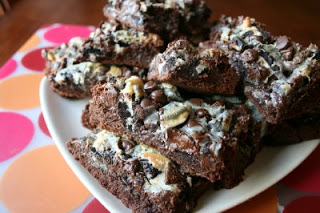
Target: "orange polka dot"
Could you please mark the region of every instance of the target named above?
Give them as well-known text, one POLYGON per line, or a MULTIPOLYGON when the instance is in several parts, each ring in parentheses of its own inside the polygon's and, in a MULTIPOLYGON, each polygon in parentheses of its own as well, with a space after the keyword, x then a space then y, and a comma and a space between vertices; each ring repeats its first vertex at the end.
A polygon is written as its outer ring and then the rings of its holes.
POLYGON ((40 106, 39 95, 39 88, 40 82, 44 75, 36 74, 24 74, 26 75, 21 75, 6 79, 0 83, 0 108, 15 110, 28 109, 40 106))
POLYGON ((246 202, 226 211, 225 213, 276 213, 277 211, 277 207, 278 203, 277 196, 275 189, 271 187, 260 194, 251 199, 246 202))
POLYGON ((12 163, 5 172, 0 182, 0 199, 5 207, 11 212, 37 213, 64 212, 68 212, 83 203, 90 195, 87 189, 80 182, 67 165, 54 145, 51 145, 35 149, 23 155, 12 163))
POLYGON ((32 35, 34 36, 30 37, 18 51, 19 52, 23 52, 31 49, 40 43, 40 38, 36 35, 32 35))

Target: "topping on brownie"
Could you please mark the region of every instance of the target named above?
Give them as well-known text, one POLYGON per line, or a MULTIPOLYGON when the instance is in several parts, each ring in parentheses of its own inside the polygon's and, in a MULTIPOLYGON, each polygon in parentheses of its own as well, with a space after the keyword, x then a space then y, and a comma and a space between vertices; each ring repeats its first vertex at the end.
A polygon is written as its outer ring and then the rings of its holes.
POLYGON ((319 49, 317 46, 312 44, 307 47, 304 47, 285 36, 278 37, 270 35, 265 29, 263 25, 252 18, 246 17, 231 18, 223 16, 212 29, 211 35, 212 43, 218 48, 224 51, 228 57, 230 63, 244 79, 245 94, 251 100, 268 122, 272 123, 276 123, 296 115, 315 105, 319 99, 319 96, 311 98, 310 94, 315 94, 319 86, 320 79, 319 75, 320 69, 320 61, 317 56, 319 49))
POLYGON ((141 67, 148 68, 153 56, 160 52, 164 44, 162 40, 158 35, 150 33, 142 32, 123 26, 115 22, 104 21, 96 31, 91 33, 90 37, 86 39, 80 50, 78 60, 83 61, 89 60, 93 62, 98 62, 108 64, 123 64, 141 67))
POLYGON ((131 208, 136 212, 148 211, 149 212, 177 212, 182 210, 189 211, 195 207, 195 200, 204 190, 207 185, 208 187, 208 182, 206 181, 188 176, 180 171, 179 167, 170 160, 162 155, 156 150, 148 146, 134 142, 125 137, 103 130, 98 130, 94 132, 90 133, 85 137, 77 139, 73 139, 67 143, 69 150, 74 156, 93 176, 97 178, 102 185, 112 193, 122 200, 125 205, 131 208))
POLYGON ((203 32, 210 14, 210 11, 205 4, 205 0, 193 0, 189 1, 181 0, 127 0, 112 0, 105 6, 104 11, 105 16, 109 19, 117 20, 127 26, 144 32, 151 32, 159 34, 166 39, 171 41, 182 35, 192 36, 200 34, 203 32))
POLYGON ((233 68, 228 63, 228 58, 218 49, 213 47, 196 50, 187 40, 178 40, 170 43, 164 53, 158 54, 153 60, 150 65, 150 69, 148 75, 148 79, 161 82, 167 82, 192 92, 210 94, 219 94, 230 95, 235 94, 240 78, 233 68))

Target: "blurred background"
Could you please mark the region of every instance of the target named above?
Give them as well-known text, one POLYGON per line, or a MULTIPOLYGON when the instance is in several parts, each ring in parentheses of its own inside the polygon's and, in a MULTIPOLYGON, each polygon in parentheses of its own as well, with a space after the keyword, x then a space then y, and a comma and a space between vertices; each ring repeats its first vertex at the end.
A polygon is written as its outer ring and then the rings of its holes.
MULTIPOLYGON (((102 12, 102 7, 106 4, 107 0, 11 0, 0 0, 0 68, 37 29, 43 25, 51 23, 61 23, 91 25, 98 25, 104 18, 102 12)), ((320 15, 320 0, 222 0, 206 0, 212 11, 212 15, 211 20, 217 19, 221 14, 235 16, 242 15, 255 17, 258 21, 266 24, 269 31, 276 35, 287 35, 291 37, 296 41, 306 45, 313 43, 320 44, 320 29, 319 25, 320 15)))

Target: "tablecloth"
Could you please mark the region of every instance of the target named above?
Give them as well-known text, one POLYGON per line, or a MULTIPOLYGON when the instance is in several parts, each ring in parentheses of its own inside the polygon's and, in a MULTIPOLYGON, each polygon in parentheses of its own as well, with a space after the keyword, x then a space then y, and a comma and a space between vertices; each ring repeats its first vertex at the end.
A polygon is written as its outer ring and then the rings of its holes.
MULTIPOLYGON (((39 84, 43 77, 44 61, 41 57, 41 49, 53 47, 69 41, 73 36, 87 37, 94 28, 90 26, 84 26, 60 24, 50 24, 40 28, 0 69, 0 194, 0 212, 78 212, 91 213, 108 212, 90 193, 79 181, 64 161, 56 148, 44 121, 41 111, 39 97, 39 84)), ((288 213, 303 212, 320 212, 320 147, 318 147, 299 167, 278 183, 250 200, 227 211, 231 213, 240 212, 288 213)))

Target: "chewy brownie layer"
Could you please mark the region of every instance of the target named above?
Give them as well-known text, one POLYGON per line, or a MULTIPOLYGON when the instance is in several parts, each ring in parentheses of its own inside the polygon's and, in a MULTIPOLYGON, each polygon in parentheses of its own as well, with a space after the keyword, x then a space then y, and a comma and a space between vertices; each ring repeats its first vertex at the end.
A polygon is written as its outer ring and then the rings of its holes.
POLYGON ((181 35, 201 35, 210 15, 210 10, 206 5, 204 0, 130 0, 110 0, 104 9, 104 13, 107 18, 110 19, 116 20, 129 27, 140 31, 156 33, 159 34, 168 41, 172 41, 181 35))
POLYGON ((176 162, 192 175, 202 176, 213 182, 222 179, 224 187, 229 188, 235 185, 242 178, 243 170, 237 172, 237 180, 225 178, 226 176, 235 177, 232 175, 223 173, 233 166, 241 168, 245 168, 251 160, 251 156, 255 154, 253 150, 252 141, 247 141, 251 118, 246 105, 234 106, 230 104, 219 101, 209 104, 200 99, 196 99, 184 100, 180 95, 176 87, 170 84, 164 83, 157 84, 151 81, 144 84, 142 80, 135 75, 125 81, 123 85, 111 83, 97 86, 93 89, 93 97, 88 107, 85 111, 84 119, 89 119, 89 121, 85 120, 82 122, 89 128, 99 127, 119 134, 123 134, 135 140, 150 146, 158 150, 164 155, 176 162), (235 161, 237 154, 243 144, 248 147, 249 154, 240 162, 235 161), (245 166, 240 164, 244 162, 245 166))
POLYGON ((284 145, 298 143, 304 141, 315 139, 320 139, 320 108, 316 106, 316 108, 312 110, 302 114, 297 117, 292 119, 286 120, 279 124, 270 126, 266 136, 263 139, 264 143, 275 146, 278 145, 284 145))
POLYGON ((308 47, 304 47, 285 36, 273 36, 265 30, 264 25, 248 17, 242 17, 234 18, 223 16, 221 18, 212 29, 211 36, 211 42, 220 48, 228 55, 231 66, 237 70, 244 79, 245 87, 245 94, 252 102, 269 123, 277 124, 286 119, 291 118, 303 112, 319 103, 320 93, 318 92, 320 88, 320 52, 317 46, 312 44, 308 47))
POLYGON ((77 59, 81 61, 86 61, 99 62, 105 64, 115 64, 135 66, 144 68, 148 68, 151 61, 155 55, 161 52, 164 47, 164 44, 162 40, 158 35, 150 33, 142 32, 124 26, 112 21, 104 21, 95 32, 91 33, 90 37, 86 39, 79 51, 78 57, 77 59))
POLYGON ((213 94, 233 95, 237 92, 236 89, 239 83, 240 79, 239 75, 236 72, 228 63, 228 58, 220 51, 216 48, 209 48, 202 50, 197 50, 186 40, 177 40, 169 44, 167 49, 163 53, 159 54, 152 60, 148 74, 148 79, 161 82, 167 82, 192 92, 198 93, 213 94))
POLYGON ((133 210, 133 212, 190 212, 196 206, 196 200, 205 190, 209 186, 209 182, 202 179, 188 176, 182 173, 178 166, 162 155, 157 151, 148 146, 139 144, 123 136, 120 136, 104 130, 98 131, 97 129, 96 133, 90 133, 85 137, 77 139, 73 139, 67 143, 69 150, 72 154, 101 184, 104 187, 122 201, 125 205, 133 210))

